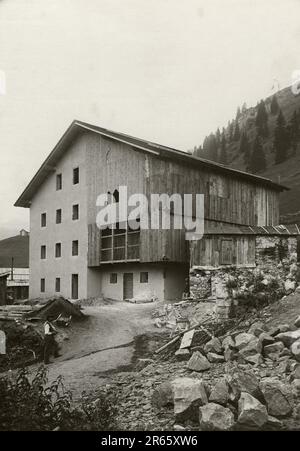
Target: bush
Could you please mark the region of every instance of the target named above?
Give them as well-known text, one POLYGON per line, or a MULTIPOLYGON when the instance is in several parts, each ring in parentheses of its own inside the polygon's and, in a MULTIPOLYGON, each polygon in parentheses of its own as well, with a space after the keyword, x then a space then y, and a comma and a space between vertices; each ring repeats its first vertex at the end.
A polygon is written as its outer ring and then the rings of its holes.
POLYGON ((97 400, 93 402, 84 392, 78 405, 72 407, 72 394, 65 389, 61 375, 48 386, 47 372, 43 365, 30 380, 27 370, 23 369, 18 372, 16 379, 12 380, 8 377, 0 379, 0 431, 44 431, 56 429, 69 431, 74 430, 78 431, 87 430, 111 430, 116 427, 115 424, 117 401, 115 394, 108 389, 101 392, 97 396, 97 400))

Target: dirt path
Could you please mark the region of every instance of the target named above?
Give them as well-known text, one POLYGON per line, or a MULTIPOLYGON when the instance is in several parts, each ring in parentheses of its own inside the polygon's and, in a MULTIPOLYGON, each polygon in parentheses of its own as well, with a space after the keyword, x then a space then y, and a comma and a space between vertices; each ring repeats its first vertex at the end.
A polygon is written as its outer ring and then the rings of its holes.
POLYGON ((48 366, 50 382, 58 376, 63 375, 66 388, 71 389, 75 400, 79 397, 82 391, 92 391, 107 381, 108 376, 103 374, 131 364, 134 351, 134 339, 137 335, 159 331, 153 324, 151 316, 152 311, 157 308, 157 304, 142 304, 138 305, 121 302, 115 302, 111 305, 96 307, 87 307, 82 311, 88 316, 86 320, 73 326, 68 332, 69 340, 62 343, 62 356, 55 360, 48 366))

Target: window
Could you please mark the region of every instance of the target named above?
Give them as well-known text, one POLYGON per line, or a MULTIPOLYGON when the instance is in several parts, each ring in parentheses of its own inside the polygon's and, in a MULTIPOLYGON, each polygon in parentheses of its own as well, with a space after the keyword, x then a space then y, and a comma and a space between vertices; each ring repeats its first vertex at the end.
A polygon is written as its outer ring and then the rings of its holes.
POLYGON ((47 246, 43 245, 41 247, 41 259, 46 259, 46 247, 47 246))
POLYGON ((140 235, 140 230, 135 230, 130 228, 128 224, 121 223, 123 224, 117 223, 114 229, 110 228, 103 229, 101 232, 101 262, 118 261, 135 261, 139 259, 140 235))
POLYGON ((61 243, 56 243, 55 248, 55 256, 56 258, 60 258, 61 256, 61 243))
POLYGON ((79 182, 79 167, 75 168, 73 170, 73 185, 78 184, 79 182))
POLYGON ((43 294, 45 291, 45 280, 43 277, 40 281, 40 290, 43 294))
POLYGON ((116 284, 117 282, 117 273, 111 273, 110 276, 110 283, 112 284, 116 284))
POLYGON ((46 227, 46 213, 42 213, 41 216, 41 227, 46 227))
POLYGON ((79 205, 77 204, 75 205, 73 205, 72 210, 72 219, 74 220, 78 220, 79 218, 79 205))
POLYGON ((148 272, 141 272, 140 275, 140 283, 148 283, 148 272))
POLYGON ((119 191, 116 189, 113 193, 113 197, 115 202, 118 203, 119 201, 119 191))
POLYGON ((79 244, 78 240, 73 240, 72 243, 72 256, 78 256, 79 252, 79 244))
POLYGON ((60 278, 56 278, 55 283, 55 290, 56 292, 60 292, 60 278))
POLYGON ((56 211, 56 224, 60 224, 62 221, 62 211, 63 210, 59 209, 57 210, 56 211))
POLYGON ((62 174, 57 174, 56 177, 56 190, 61 190, 62 188, 62 174))

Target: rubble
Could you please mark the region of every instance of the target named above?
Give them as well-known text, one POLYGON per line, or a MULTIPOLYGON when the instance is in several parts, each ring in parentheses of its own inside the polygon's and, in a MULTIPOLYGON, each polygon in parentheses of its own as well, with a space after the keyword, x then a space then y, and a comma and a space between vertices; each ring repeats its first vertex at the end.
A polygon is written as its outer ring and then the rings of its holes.
POLYGON ((235 424, 234 416, 230 409, 215 403, 210 403, 199 408, 199 416, 200 430, 205 431, 227 431, 232 430, 235 424))
POLYGON ((220 380, 219 380, 212 389, 209 398, 209 402, 220 404, 224 406, 226 406, 229 400, 229 387, 227 382, 224 378, 220 380))
POLYGON ((205 356, 204 356, 199 352, 197 351, 193 353, 193 354, 189 361, 187 366, 189 370, 199 372, 205 371, 209 369, 211 365, 210 364, 210 363, 205 356))
POLYGON ((174 400, 174 414, 176 421, 183 421, 187 419, 197 421, 198 417, 198 408, 208 402, 206 391, 203 381, 196 379, 185 377, 182 378, 179 378, 172 381, 173 392, 174 400))
POLYGON ((260 388, 266 403, 267 408, 269 415, 276 417, 284 417, 292 413, 292 407, 288 399, 288 390, 286 386, 278 380, 271 378, 267 378, 260 382, 260 388))
POLYGON ((264 426, 268 421, 268 415, 266 407, 250 394, 246 392, 242 392, 238 404, 238 414, 239 412, 238 421, 239 423, 250 428, 260 428, 264 426))
POLYGON ((282 332, 275 336, 276 340, 277 341, 281 341, 286 347, 290 347, 293 343, 299 339, 300 339, 300 329, 293 331, 282 332))

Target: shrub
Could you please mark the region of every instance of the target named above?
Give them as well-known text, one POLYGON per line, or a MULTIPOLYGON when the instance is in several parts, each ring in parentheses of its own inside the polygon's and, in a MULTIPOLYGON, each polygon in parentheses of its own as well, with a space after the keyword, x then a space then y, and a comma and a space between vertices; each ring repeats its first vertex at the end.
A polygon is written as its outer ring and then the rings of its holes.
POLYGON ((65 389, 61 375, 48 386, 47 372, 43 365, 31 379, 29 376, 27 370, 23 369, 18 372, 17 376, 14 380, 7 377, 0 379, 0 431, 43 431, 56 429, 65 430, 110 430, 115 427, 117 400, 115 394, 108 389, 99 393, 96 401, 92 402, 84 392, 78 405, 72 407, 72 394, 65 389))

